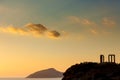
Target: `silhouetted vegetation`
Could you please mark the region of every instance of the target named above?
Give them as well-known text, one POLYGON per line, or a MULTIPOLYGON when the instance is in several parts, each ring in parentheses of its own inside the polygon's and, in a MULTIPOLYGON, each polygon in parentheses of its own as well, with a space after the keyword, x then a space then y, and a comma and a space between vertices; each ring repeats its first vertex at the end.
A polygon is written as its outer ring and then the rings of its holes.
POLYGON ((120 64, 112 63, 107 63, 109 62, 105 63, 98 63, 86 62, 84 63, 76 64, 67 69, 65 73, 63 73, 63 77, 64 76, 62 80, 120 80, 120 64))

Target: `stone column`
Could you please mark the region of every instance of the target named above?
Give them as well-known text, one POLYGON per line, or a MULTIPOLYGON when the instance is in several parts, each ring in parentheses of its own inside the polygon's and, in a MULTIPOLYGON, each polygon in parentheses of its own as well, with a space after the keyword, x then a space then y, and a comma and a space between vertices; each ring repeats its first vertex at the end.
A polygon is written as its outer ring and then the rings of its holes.
POLYGON ((103 63, 104 61, 104 55, 100 55, 100 63, 103 63))
POLYGON ((115 59, 115 54, 109 54, 108 57, 108 62, 115 63, 116 62, 115 59))

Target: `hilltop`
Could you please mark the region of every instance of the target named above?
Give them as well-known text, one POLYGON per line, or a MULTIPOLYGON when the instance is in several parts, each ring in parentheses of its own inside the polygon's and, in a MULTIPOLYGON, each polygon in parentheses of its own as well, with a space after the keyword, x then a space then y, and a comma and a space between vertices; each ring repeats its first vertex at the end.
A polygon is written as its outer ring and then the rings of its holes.
POLYGON ((27 76, 27 78, 56 78, 64 76, 63 75, 63 73, 59 71, 57 71, 57 70, 53 68, 48 68, 50 69, 41 70, 33 73, 27 76))
POLYGON ((120 64, 105 62, 107 63, 98 63, 88 62, 84 62, 86 63, 82 63, 73 65, 64 72, 63 75, 64 76, 62 80, 120 80, 120 64))

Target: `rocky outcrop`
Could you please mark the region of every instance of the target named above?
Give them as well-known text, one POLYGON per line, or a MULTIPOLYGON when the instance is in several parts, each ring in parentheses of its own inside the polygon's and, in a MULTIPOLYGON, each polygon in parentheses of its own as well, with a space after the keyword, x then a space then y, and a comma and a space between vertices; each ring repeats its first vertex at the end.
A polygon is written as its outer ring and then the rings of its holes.
POLYGON ((49 69, 38 71, 29 75, 29 76, 26 77, 28 78, 54 78, 63 77, 63 73, 54 69, 55 68, 49 68, 49 69))
POLYGON ((62 80, 120 80, 120 64, 112 63, 99 63, 85 62, 87 63, 76 64, 67 69, 65 73, 63 73, 63 77, 64 76, 62 80))

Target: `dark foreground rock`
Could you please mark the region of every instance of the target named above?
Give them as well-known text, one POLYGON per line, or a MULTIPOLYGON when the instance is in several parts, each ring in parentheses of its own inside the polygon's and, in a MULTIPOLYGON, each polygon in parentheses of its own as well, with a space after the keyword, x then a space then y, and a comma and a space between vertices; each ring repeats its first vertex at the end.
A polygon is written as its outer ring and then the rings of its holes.
POLYGON ((49 69, 38 71, 29 75, 29 76, 26 77, 28 78, 56 78, 63 77, 63 73, 54 69, 55 68, 51 68, 49 69))
POLYGON ((67 69, 65 73, 63 73, 63 77, 64 76, 62 80, 120 80, 120 64, 112 63, 98 63, 100 64, 96 63, 88 62, 87 63, 83 63, 74 65, 67 69))

